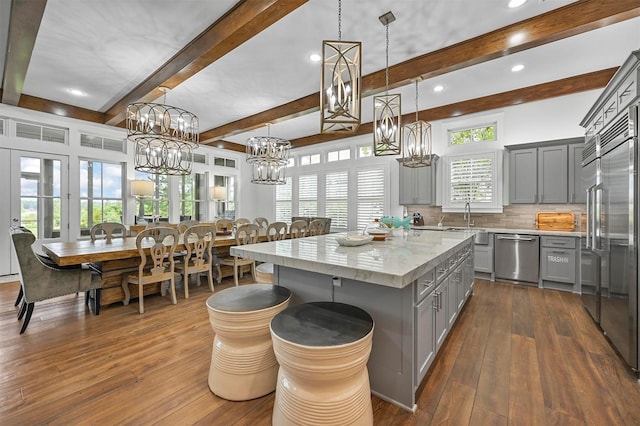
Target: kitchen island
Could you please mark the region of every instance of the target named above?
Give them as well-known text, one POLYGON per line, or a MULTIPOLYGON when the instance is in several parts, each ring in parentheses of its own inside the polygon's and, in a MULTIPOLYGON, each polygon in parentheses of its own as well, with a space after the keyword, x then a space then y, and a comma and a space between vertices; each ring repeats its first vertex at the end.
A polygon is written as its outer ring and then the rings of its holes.
POLYGON ((473 232, 404 230, 398 228, 389 239, 354 247, 339 246, 335 238, 346 237, 344 233, 232 247, 231 254, 274 264, 274 283, 292 290, 291 304, 319 301, 335 301, 362 307, 373 317, 375 324, 372 349, 368 364, 372 392, 384 399, 409 410, 415 410, 415 392, 471 292, 473 285, 473 232))

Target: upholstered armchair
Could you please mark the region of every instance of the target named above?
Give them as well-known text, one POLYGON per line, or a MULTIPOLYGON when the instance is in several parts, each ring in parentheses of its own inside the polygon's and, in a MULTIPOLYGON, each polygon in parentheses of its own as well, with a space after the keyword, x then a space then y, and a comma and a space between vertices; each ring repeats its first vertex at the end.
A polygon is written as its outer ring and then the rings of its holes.
POLYGON ((25 333, 33 312, 35 303, 64 295, 95 290, 94 307, 95 314, 99 315, 100 302, 101 276, 87 268, 67 269, 61 269, 43 263, 33 250, 32 246, 36 239, 32 233, 23 231, 19 229, 12 229, 11 234, 14 250, 19 264, 22 293, 22 304, 20 309, 19 320, 25 315, 20 334, 25 333))

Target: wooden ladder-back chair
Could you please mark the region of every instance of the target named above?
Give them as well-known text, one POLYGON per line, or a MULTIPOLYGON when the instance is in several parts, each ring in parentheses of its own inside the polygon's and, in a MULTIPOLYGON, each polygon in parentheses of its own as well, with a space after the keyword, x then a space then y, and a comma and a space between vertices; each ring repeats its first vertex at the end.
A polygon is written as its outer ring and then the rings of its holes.
POLYGON ((144 285, 155 283, 160 283, 161 287, 161 291, 164 296, 164 290, 161 283, 168 280, 172 303, 177 304, 175 288, 175 267, 174 252, 178 243, 179 234, 177 230, 169 227, 156 227, 143 230, 136 236, 136 246, 139 252, 141 259, 137 274, 131 274, 123 278, 122 285, 125 294, 124 305, 128 305, 130 299, 129 284, 134 284, 138 285, 139 314, 144 313, 144 285), (153 244, 148 250, 150 254, 145 253, 148 242, 153 242, 153 244), (149 260, 151 264, 151 269, 147 268, 147 261, 149 260), (167 240, 171 240, 170 244, 167 240))
POLYGON ((116 222, 105 222, 94 225, 91 229, 90 234, 91 240, 94 241, 98 239, 105 239, 107 243, 111 243, 114 236, 122 238, 126 238, 127 234, 127 229, 123 224, 116 222))
POLYGON ((298 220, 291 223, 289 230, 290 238, 298 238, 305 237, 309 231, 308 224, 305 220, 298 220))
MULTIPOLYGON (((259 235, 259 227, 254 224, 244 224, 237 229, 235 236, 237 246, 256 243, 259 235)), ((254 280, 256 279, 255 266, 255 260, 236 256, 230 256, 220 260, 220 265, 233 266, 234 274, 234 282, 237 287, 239 284, 238 280, 239 274, 239 267, 246 265, 251 265, 251 273, 254 280)))
POLYGON ((35 303, 45 300, 74 293, 95 291, 96 295, 93 307, 94 313, 98 316, 100 308, 100 294, 102 283, 101 276, 87 268, 66 269, 58 268, 44 263, 34 251, 32 246, 36 240, 34 234, 16 228, 10 230, 14 250, 19 265, 22 294, 22 303, 18 319, 24 318, 20 334, 25 332, 29 324, 34 309, 35 303))
MULTIPOLYGON (((176 264, 175 268, 182 274, 183 280, 185 299, 189 298, 189 275, 196 274, 198 286, 200 284, 199 277, 199 273, 206 273, 208 277, 208 282, 211 292, 214 292, 212 263, 212 250, 215 240, 215 228, 211 225, 202 225, 196 224, 186 229, 183 234, 184 244, 186 248, 186 255, 183 262, 176 264)), ((218 272, 218 276, 220 276, 219 266, 217 266, 218 272)))

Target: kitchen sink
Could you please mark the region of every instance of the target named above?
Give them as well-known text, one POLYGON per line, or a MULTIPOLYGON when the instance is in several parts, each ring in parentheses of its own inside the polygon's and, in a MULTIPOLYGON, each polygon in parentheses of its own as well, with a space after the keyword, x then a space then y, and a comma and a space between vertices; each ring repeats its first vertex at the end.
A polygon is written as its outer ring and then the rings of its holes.
POLYGON ((479 228, 454 227, 453 227, 448 227, 444 230, 451 231, 475 231, 474 242, 476 244, 480 244, 484 245, 488 244, 489 234, 485 229, 479 228))

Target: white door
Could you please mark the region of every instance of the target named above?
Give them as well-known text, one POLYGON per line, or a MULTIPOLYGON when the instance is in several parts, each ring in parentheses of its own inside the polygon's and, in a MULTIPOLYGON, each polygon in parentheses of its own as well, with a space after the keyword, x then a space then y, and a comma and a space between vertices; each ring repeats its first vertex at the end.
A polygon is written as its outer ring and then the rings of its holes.
MULTIPOLYGON (((10 215, 7 223, 11 226, 19 225, 27 228, 34 233, 40 244, 53 241, 64 241, 68 239, 68 157, 50 154, 11 150, 9 155, 3 155, 3 163, 5 158, 10 157, 9 195, 5 186, 0 191, 0 199, 8 201, 9 206, 8 210, 10 215)), ((17 272, 17 266, 14 261, 10 263, 3 259, 10 259, 14 256, 2 256, 0 262, 0 275, 17 272)), ((9 239, 8 245, 0 250, 11 250, 9 239)))

